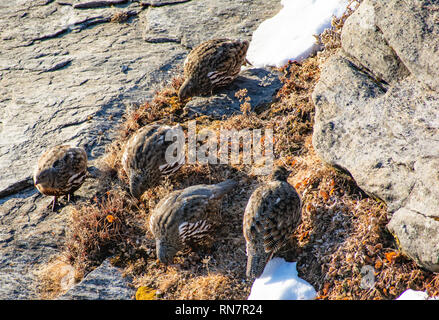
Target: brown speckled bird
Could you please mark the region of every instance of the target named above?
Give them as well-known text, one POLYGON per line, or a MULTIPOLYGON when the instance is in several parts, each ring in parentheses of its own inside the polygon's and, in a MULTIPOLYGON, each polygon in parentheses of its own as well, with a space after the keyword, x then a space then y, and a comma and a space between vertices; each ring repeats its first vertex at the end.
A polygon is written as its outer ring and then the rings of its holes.
POLYGON ((42 194, 47 195, 54 196, 52 204, 52 211, 54 211, 58 196, 67 195, 69 201, 74 192, 79 189, 85 180, 87 173, 87 156, 84 148, 72 147, 69 145, 58 145, 45 151, 39 159, 33 175, 34 183, 36 187, 42 194))
POLYGON ((181 86, 178 93, 179 99, 183 100, 189 97, 198 95, 211 94, 214 89, 230 84, 238 75, 242 66, 246 61, 245 57, 249 46, 249 42, 245 40, 214 39, 203 42, 192 50, 187 57, 184 64, 184 74, 185 80, 181 86))
POLYGON ((178 125, 174 127, 155 125, 148 125, 138 130, 128 141, 125 147, 122 158, 122 165, 129 179, 129 185, 131 194, 136 198, 140 198, 144 191, 160 182, 162 175, 174 173, 181 167, 184 162, 184 152, 181 152, 180 157, 169 164, 166 159, 166 151, 171 144, 176 143, 171 140, 167 142, 166 135, 169 131, 169 135, 172 139, 173 133, 169 130, 179 129, 178 125))
POLYGON ((208 219, 214 211, 220 200, 227 192, 231 191, 236 184, 235 180, 227 180, 221 183, 210 185, 197 185, 173 192, 160 201, 150 217, 150 229, 156 241, 156 250, 158 259, 163 263, 169 264, 178 250, 182 249, 185 244, 202 239, 208 235, 212 228, 211 220, 208 219))
POLYGON ((290 172, 280 165, 274 168, 271 181, 257 188, 251 196, 245 210, 243 221, 243 233, 246 241, 247 257, 247 267, 246 274, 248 278, 256 278, 261 275, 267 262, 272 258, 273 254, 283 246, 301 221, 301 210, 302 206, 300 197, 294 188, 287 182, 287 178, 290 172))

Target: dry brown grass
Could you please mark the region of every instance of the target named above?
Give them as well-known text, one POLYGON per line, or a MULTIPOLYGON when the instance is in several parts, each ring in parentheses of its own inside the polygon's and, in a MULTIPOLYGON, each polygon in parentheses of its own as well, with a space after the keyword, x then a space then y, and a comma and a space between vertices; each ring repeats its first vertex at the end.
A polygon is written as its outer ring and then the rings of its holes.
POLYGON ((127 21, 129 17, 129 14, 126 12, 122 11, 118 11, 113 14, 110 19, 110 22, 117 23, 122 23, 127 21))
MULTIPOLYGON (((112 262, 133 277, 135 286, 149 288, 160 299, 247 299, 252 284, 245 279, 245 243, 242 233, 242 214, 252 191, 268 177, 253 176, 251 165, 185 165, 175 175, 165 178, 162 184, 145 192, 140 202, 131 198, 126 191, 127 178, 120 164, 122 149, 129 137, 140 127, 155 122, 170 124, 180 123, 186 131, 184 104, 177 99, 177 91, 182 82, 182 78, 175 78, 171 83, 158 92, 153 99, 125 116, 117 139, 109 146, 102 165, 102 186, 108 193, 86 205, 80 205, 75 208, 66 251, 71 262, 77 269, 86 272, 112 254, 112 262), (232 177, 240 183, 236 190, 224 198, 218 215, 223 223, 217 226, 212 245, 194 249, 186 248, 178 253, 172 266, 161 265, 156 259, 154 242, 147 226, 149 217, 159 200, 174 190, 201 183, 216 183, 232 177), (111 223, 106 219, 110 215, 114 217, 111 223)), ((352 11, 348 10, 341 19, 334 19, 332 29, 323 33, 320 38, 325 47, 324 51, 300 63, 292 62, 280 69, 284 84, 271 108, 261 114, 251 113, 245 90, 237 91, 237 97, 241 99, 243 115, 238 115, 222 121, 201 117, 196 119, 198 129, 205 128, 216 130, 220 128, 237 129, 273 128, 275 137, 274 150, 277 163, 284 164, 294 171, 288 180, 303 197, 303 221, 292 236, 291 241, 279 254, 290 261, 297 261, 299 276, 311 283, 317 291, 319 299, 393 299, 408 288, 427 290, 432 295, 439 295, 439 276, 423 270, 401 255, 392 237, 386 229, 387 217, 385 205, 367 196, 349 175, 326 166, 316 155, 312 143, 314 119, 314 106, 311 100, 311 93, 320 75, 320 65, 339 48, 341 27, 352 11), (371 265, 375 270, 376 283, 373 289, 361 289, 361 268, 371 265)))
POLYGON ((190 279, 182 292, 181 299, 210 300, 218 299, 225 300, 233 299, 235 296, 238 300, 244 293, 249 294, 248 286, 244 285, 241 281, 226 276, 223 274, 220 273, 216 274, 210 274, 190 279))
POLYGON ((117 253, 128 254, 135 251, 137 236, 143 232, 139 230, 138 222, 141 218, 141 214, 137 208, 134 201, 125 193, 119 189, 112 189, 99 199, 96 197, 87 203, 80 204, 72 210, 70 227, 67 237, 65 247, 65 253, 68 259, 75 269, 82 273, 86 273, 92 270, 92 268, 99 264, 107 257, 117 253))

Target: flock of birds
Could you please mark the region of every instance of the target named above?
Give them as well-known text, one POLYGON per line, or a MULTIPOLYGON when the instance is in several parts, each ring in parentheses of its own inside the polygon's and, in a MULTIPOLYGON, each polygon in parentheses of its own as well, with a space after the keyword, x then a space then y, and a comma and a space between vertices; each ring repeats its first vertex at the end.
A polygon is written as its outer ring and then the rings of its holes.
MULTIPOLYGON (((268 260, 285 244, 292 233, 301 221, 301 200, 295 189, 287 181, 290 172, 281 165, 273 169, 270 182, 258 187, 252 194, 245 209, 243 220, 243 234, 246 240, 247 262, 246 276, 250 278, 255 278, 261 275, 268 260)), ((156 241, 157 258, 164 264, 172 263, 175 254, 186 245, 202 240, 210 233, 212 226, 210 219, 212 210, 223 196, 235 188, 238 183, 232 179, 216 184, 208 185, 204 184, 191 186, 182 190, 176 190, 161 200, 151 214, 149 228, 156 241)), ((238 76, 242 65, 246 63, 246 53, 249 45, 248 41, 223 39, 214 39, 202 43, 190 52, 184 64, 185 81, 179 89, 178 96, 182 100, 192 96, 212 93, 214 89, 228 85, 238 76)), ((149 188, 158 183, 162 175, 175 173, 184 162, 166 163, 165 152, 170 143, 165 140, 166 132, 172 128, 168 126, 148 125, 139 129, 128 141, 122 154, 122 165, 129 179, 129 188, 132 195, 138 198, 149 188)), ((67 196, 68 202, 75 191, 81 187, 87 175, 87 155, 84 149, 67 145, 59 145, 46 150, 38 161, 33 177, 35 186, 42 194, 54 197, 51 205, 54 212, 58 197, 67 196)))

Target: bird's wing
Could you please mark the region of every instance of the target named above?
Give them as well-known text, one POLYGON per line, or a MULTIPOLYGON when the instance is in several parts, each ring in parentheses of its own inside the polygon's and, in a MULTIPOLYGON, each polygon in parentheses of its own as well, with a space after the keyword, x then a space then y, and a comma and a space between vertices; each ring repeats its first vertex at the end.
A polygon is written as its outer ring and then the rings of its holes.
POLYGON ((122 159, 122 165, 128 176, 131 170, 138 170, 143 164, 142 157, 142 153, 144 152, 147 145, 150 137, 156 132, 160 126, 156 125, 149 125, 139 129, 136 133, 133 134, 126 144, 123 154, 122 159))
POLYGON ((265 252, 276 252, 288 239, 300 220, 300 199, 291 187, 291 186, 276 182, 268 186, 260 188, 255 194, 255 198, 250 205, 246 223, 246 228, 250 231, 246 232, 253 241, 259 239, 263 244, 265 252))
POLYGON ((192 240, 200 240, 206 237, 210 232, 212 228, 212 224, 211 224, 206 220, 199 220, 194 222, 189 222, 185 221, 179 225, 179 235, 183 243, 187 243, 192 240))

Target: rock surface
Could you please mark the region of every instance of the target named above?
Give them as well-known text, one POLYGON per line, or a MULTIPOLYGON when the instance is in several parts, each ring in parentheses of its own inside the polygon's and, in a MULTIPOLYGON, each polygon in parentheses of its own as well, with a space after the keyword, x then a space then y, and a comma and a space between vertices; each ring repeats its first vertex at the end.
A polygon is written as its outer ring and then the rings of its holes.
POLYGON ((256 0, 252 1, 242 0, 228 0, 224 1, 210 0, 202 1, 191 1, 175 6, 164 6, 157 8, 150 8, 144 19, 144 37, 145 41, 153 43, 178 43, 187 48, 193 49, 197 44, 210 39, 223 37, 230 38, 250 39, 253 32, 262 21, 272 16, 281 9, 280 1, 268 1, 256 0))
POLYGON ((275 95, 282 85, 277 74, 260 68, 251 68, 242 71, 235 81, 226 88, 222 89, 220 93, 207 97, 194 97, 184 106, 187 112, 189 117, 193 114, 194 116, 207 115, 219 119, 241 113, 241 104, 243 104, 245 98, 240 99, 234 95, 241 89, 247 88, 246 97, 250 98, 250 103, 252 111, 259 113, 269 106, 269 104, 273 102, 275 95))
MULTIPOLYGON (((47 147, 62 143, 85 146, 91 161, 103 154, 105 146, 112 138, 111 129, 116 127, 128 104, 146 101, 164 81, 169 81, 173 75, 182 73, 182 64, 190 49, 201 41, 220 36, 250 40, 252 33, 262 21, 274 15, 281 8, 279 0, 266 0, 184 1, 180 0, 140 2, 128 1, 120 5, 83 9, 78 5, 89 1, 64 0, 13 0, 0 2, 0 299, 36 299, 39 295, 33 290, 36 279, 33 271, 60 251, 69 219, 68 210, 49 214, 45 208, 51 199, 39 195, 32 185, 31 175, 37 159, 47 147)), ((84 185, 77 193, 85 197, 94 193, 84 185)), ((255 76, 254 81, 265 82, 255 76)))
POLYGON ((111 265, 108 259, 107 259, 97 268, 91 272, 79 283, 58 298, 58 300, 133 300, 135 293, 135 289, 131 286, 131 282, 129 278, 124 278, 119 269, 111 265))
POLYGON ((363 190, 387 203, 390 221, 388 228, 397 239, 403 251, 421 266, 435 272, 439 271, 439 179, 439 79, 437 75, 439 54, 439 25, 433 22, 439 18, 439 10, 429 1, 365 0, 356 13, 347 20, 342 35, 342 50, 327 61, 313 93, 316 112, 313 142, 315 149, 325 162, 350 172, 363 190))
POLYGON ((342 32, 342 46, 344 50, 354 58, 358 60, 359 64, 372 72, 375 78, 385 80, 387 83, 404 78, 409 72, 391 47, 387 44, 386 40, 375 23, 375 10, 370 4, 366 3, 357 9, 345 23, 342 32))

